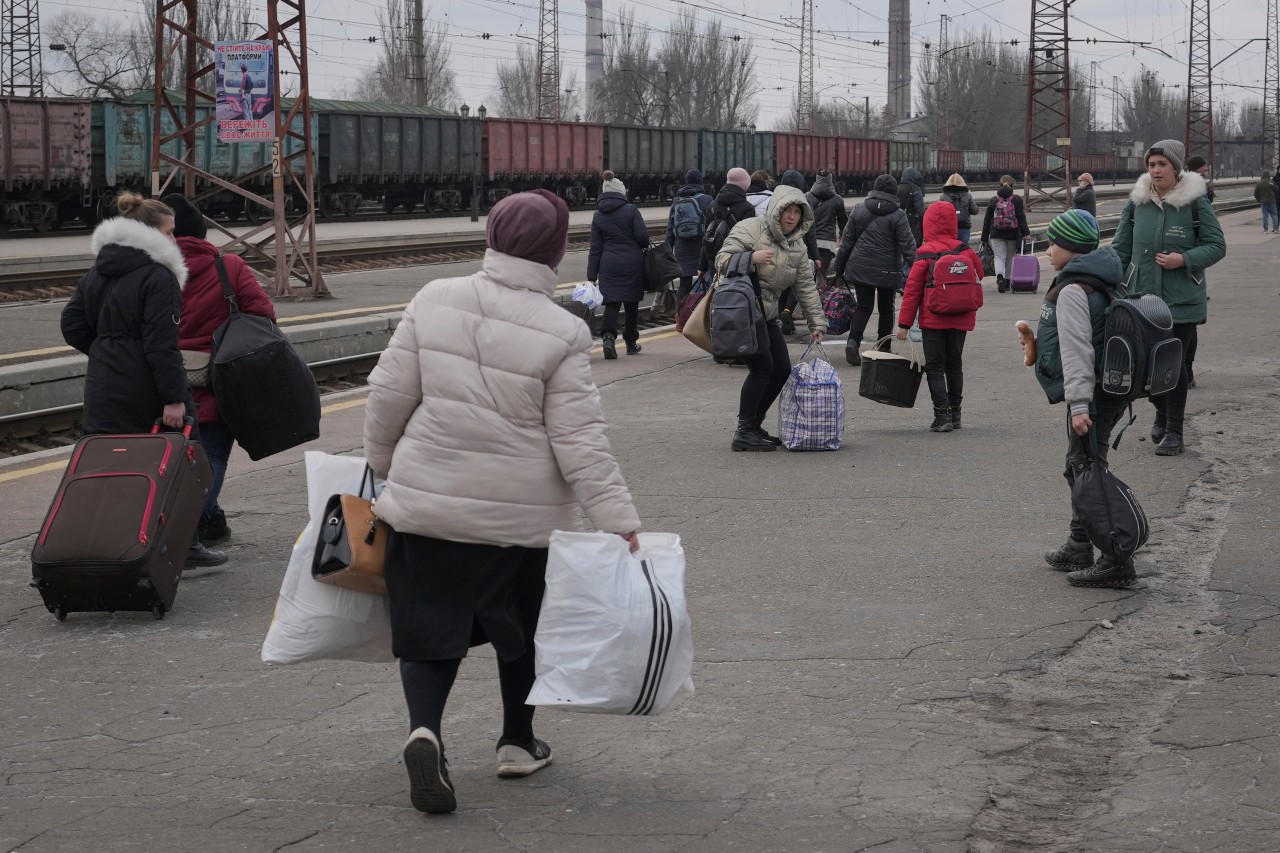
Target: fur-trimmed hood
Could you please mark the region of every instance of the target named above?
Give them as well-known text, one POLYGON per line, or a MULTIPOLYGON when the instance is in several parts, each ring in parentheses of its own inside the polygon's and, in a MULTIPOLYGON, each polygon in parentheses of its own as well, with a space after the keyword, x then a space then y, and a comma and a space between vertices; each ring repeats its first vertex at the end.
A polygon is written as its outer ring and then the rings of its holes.
MULTIPOLYGON (((1172 190, 1162 199, 1162 203, 1178 209, 1190 206, 1207 193, 1207 186, 1203 177, 1195 172, 1183 172, 1172 190)), ((1130 200, 1136 205, 1153 202, 1153 193, 1150 174, 1143 174, 1138 179, 1130 195, 1130 200)))
POLYGON ((149 262, 157 263, 167 268, 176 278, 180 288, 184 287, 188 277, 188 271, 177 243, 156 229, 137 221, 121 217, 114 217, 103 222, 95 229, 90 247, 97 257, 94 265, 103 276, 116 278, 149 262), (103 251, 111 246, 122 247, 136 252, 121 252, 103 251), (139 257, 137 251, 144 254, 146 259, 139 257))

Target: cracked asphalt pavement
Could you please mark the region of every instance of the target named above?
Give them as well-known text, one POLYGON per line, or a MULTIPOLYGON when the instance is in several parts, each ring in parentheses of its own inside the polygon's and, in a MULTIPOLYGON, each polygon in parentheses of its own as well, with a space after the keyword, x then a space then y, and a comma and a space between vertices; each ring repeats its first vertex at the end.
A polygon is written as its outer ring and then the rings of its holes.
MULTIPOLYGON (((966 352, 965 429, 946 435, 928 433, 927 398, 912 411, 878 406, 856 396, 858 370, 843 363, 840 341, 827 348, 845 381, 850 408, 844 449, 831 454, 733 454, 728 449, 742 370, 713 364, 680 338, 660 332, 646 339, 643 355, 594 364, 619 458, 648 529, 680 532, 688 555, 688 593, 696 640, 695 697, 664 717, 645 719, 538 711, 536 731, 555 748, 555 764, 526 780, 497 780, 493 750, 501 715, 492 653, 478 648, 464 665, 446 713, 444 733, 460 805, 455 815, 429 818, 410 808, 400 752, 408 728, 395 667, 333 662, 270 668, 258 657, 288 553, 305 520, 301 450, 256 463, 235 457, 224 498, 233 531, 227 566, 184 576, 174 611, 161 623, 144 614, 76 614, 57 624, 28 587, 30 544, 59 476, 57 453, 0 465, 0 851, 249 851, 376 850, 679 851, 1273 851, 1280 848, 1277 718, 1280 576, 1276 423, 1280 423, 1280 314, 1275 273, 1280 237, 1262 237, 1256 213, 1225 217, 1229 257, 1211 272, 1211 322, 1202 328, 1184 457, 1154 457, 1147 402, 1111 462, 1152 517, 1153 539, 1138 559, 1139 585, 1124 591, 1073 589, 1040 556, 1065 536, 1069 497, 1061 477, 1065 412, 1049 406, 1021 362, 1012 321, 1037 317, 1041 297, 990 293, 966 352)), ((363 410, 357 396, 326 414, 320 450, 358 453, 363 410)))

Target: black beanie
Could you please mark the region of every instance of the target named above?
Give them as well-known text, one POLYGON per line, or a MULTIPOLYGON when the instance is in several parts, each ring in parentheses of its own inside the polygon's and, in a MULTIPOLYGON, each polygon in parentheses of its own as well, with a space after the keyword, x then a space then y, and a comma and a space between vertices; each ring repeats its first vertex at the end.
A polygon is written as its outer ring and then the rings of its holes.
POLYGON ((883 192, 890 195, 896 195, 898 188, 898 182, 890 175, 885 174, 877 177, 873 184, 873 190, 883 192))
POLYGON ((164 196, 161 200, 174 210, 175 218, 174 237, 193 237, 205 239, 207 234, 207 225, 203 216, 196 206, 180 194, 175 193, 164 196))

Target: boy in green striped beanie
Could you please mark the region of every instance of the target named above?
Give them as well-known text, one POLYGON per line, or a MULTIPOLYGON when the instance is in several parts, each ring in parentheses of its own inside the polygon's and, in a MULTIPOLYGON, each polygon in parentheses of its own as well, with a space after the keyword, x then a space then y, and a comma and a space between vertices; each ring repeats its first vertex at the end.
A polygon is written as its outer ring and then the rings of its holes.
MULTIPOLYGON (((1034 372, 1051 403, 1067 403, 1068 437, 1065 477, 1073 485, 1075 475, 1090 455, 1089 431, 1096 433, 1097 454, 1105 463, 1110 437, 1127 404, 1119 398, 1103 393, 1098 385, 1105 319, 1111 292, 1123 281, 1123 264, 1112 247, 1098 248, 1099 230, 1095 218, 1084 210, 1072 209, 1057 216, 1048 226, 1048 257, 1057 274, 1046 294, 1036 334, 1034 372)), ((1067 543, 1043 556, 1053 569, 1067 572, 1066 579, 1074 586, 1120 588, 1131 586, 1137 579, 1132 559, 1121 562, 1104 555, 1096 559, 1082 519, 1072 516, 1067 543)))

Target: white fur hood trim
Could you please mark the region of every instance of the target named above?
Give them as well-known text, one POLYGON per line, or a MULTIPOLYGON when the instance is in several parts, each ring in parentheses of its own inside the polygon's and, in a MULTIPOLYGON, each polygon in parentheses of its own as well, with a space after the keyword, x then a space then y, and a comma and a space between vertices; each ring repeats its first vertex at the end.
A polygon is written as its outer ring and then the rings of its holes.
POLYGON ((159 231, 140 222, 122 217, 115 217, 103 222, 95 229, 90 246, 95 256, 107 245, 116 244, 138 249, 149 255, 153 261, 167 267, 176 278, 180 288, 184 287, 189 275, 180 250, 174 241, 159 231))
MULTIPOLYGON (((1163 203, 1178 209, 1190 206, 1199 198, 1207 194, 1207 186, 1203 177, 1195 172, 1183 172, 1178 182, 1170 193, 1164 197, 1163 203)), ((1130 200, 1136 205, 1152 202, 1152 194, 1151 179, 1149 173, 1140 176, 1130 194, 1130 200)))

